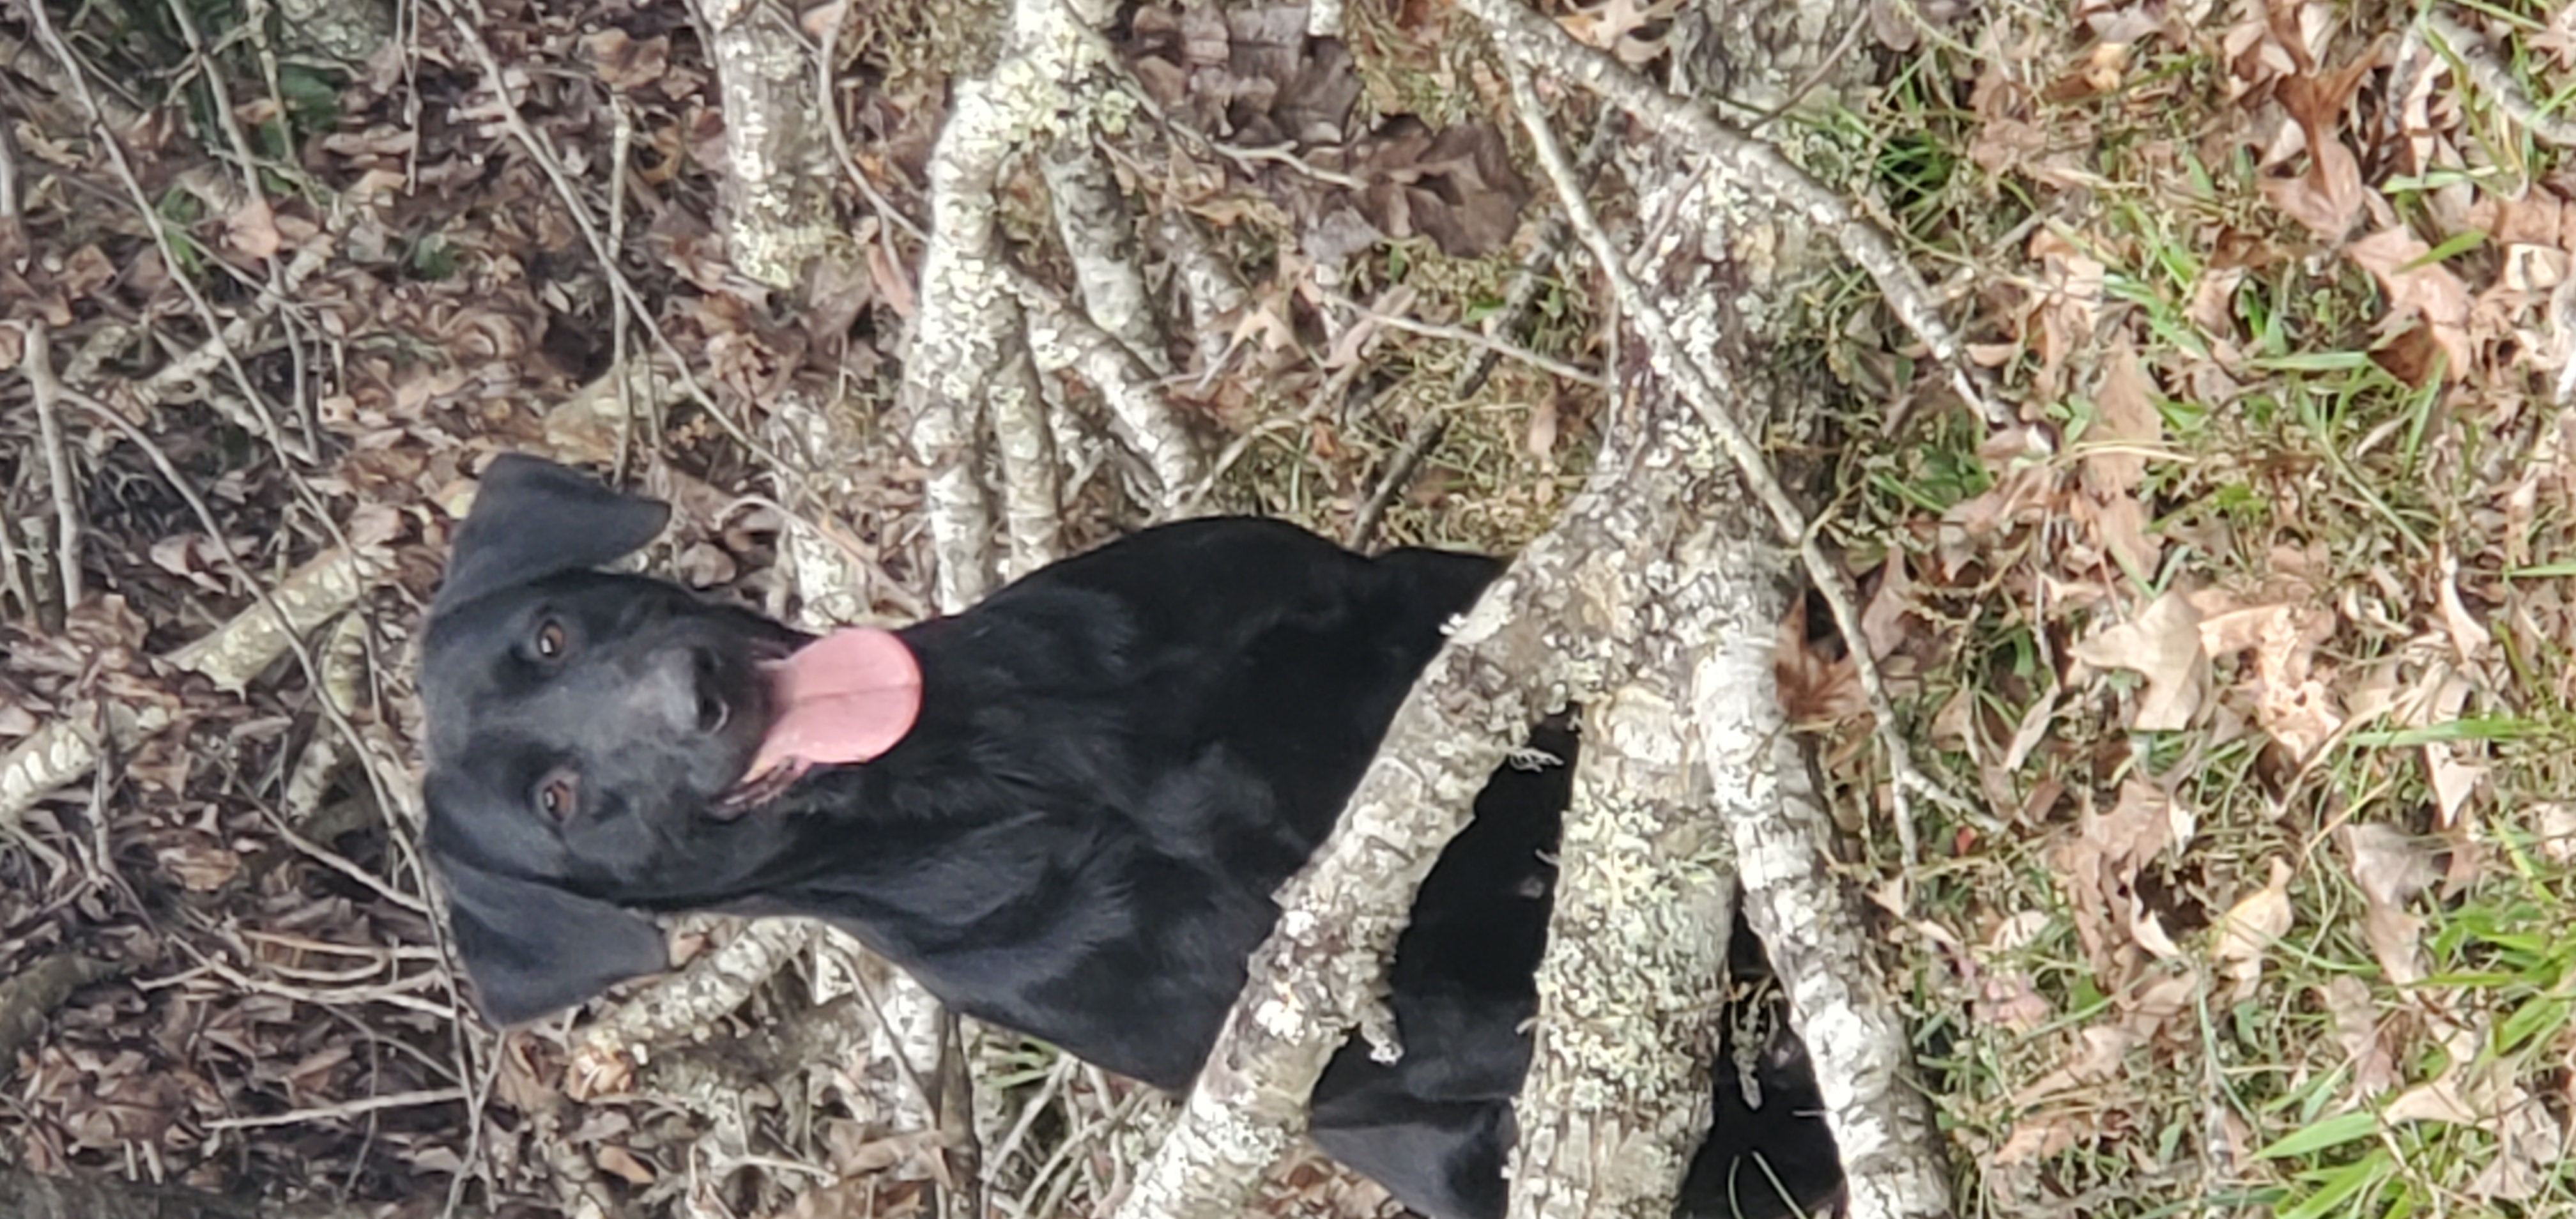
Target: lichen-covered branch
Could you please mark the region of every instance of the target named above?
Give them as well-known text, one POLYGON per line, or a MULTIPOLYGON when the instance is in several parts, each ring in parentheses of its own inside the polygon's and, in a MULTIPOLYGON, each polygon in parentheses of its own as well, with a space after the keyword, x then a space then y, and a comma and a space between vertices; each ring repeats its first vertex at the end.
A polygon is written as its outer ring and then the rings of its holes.
MULTIPOLYGON (((278 584, 262 603, 250 606, 216 630, 171 652, 167 663, 202 674, 220 689, 238 691, 284 653, 291 639, 351 605, 384 562, 380 554, 335 550, 306 563, 278 584)), ((102 743, 94 731, 101 720, 118 743, 128 746, 170 724, 174 712, 158 704, 88 703, 77 704, 0 755, 0 825, 11 824, 43 795, 80 777, 96 764, 102 743)))
POLYGON ((1924 1091, 1914 1078, 1909 1037, 1855 894, 1834 874, 1831 864, 1832 821, 1800 747, 1773 698, 1773 650, 1765 643, 1743 638, 1711 652, 1693 677, 1693 723, 1721 792, 1731 781, 1752 781, 1739 800, 1722 801, 1744 888, 1746 918, 1763 942, 1789 996, 1797 1029, 1805 1041, 1846 1174, 1850 1214, 1865 1219, 1925 1219, 1952 1214, 1948 1180, 1934 1149, 1941 1144, 1924 1091))
POLYGON ((1138 263, 1135 229, 1105 157, 1077 130, 1051 143, 1040 157, 1057 227, 1080 289, 1083 311, 1101 330, 1116 339, 1158 376, 1171 372, 1164 346, 1165 336, 1138 263))
MULTIPOLYGON (((1065 101, 1064 85, 1103 52, 1071 7, 1057 0, 1019 0, 1013 5, 1008 43, 991 74, 958 84, 953 108, 928 167, 932 229, 920 276, 921 305, 905 361, 903 401, 912 417, 912 446, 929 473, 924 506, 939 561, 934 598, 940 610, 952 613, 974 603, 995 581, 994 516, 978 438, 987 426, 1007 426, 1019 434, 1001 439, 1004 454, 1044 451, 1047 441, 1032 367, 1022 348, 1023 320, 994 224, 1001 170, 1008 156, 1057 128, 1065 101), (1019 395, 1007 417, 992 410, 996 393, 1019 395)), ((1024 489, 1022 505, 1034 505, 1037 495, 1024 489)))
POLYGON ((2013 421, 1963 359, 1963 342, 1938 312, 1935 298, 1890 236, 1856 213, 1847 201, 1787 160, 1778 150, 1721 122, 1704 104, 1667 94, 1607 55, 1584 46, 1517 0, 1465 0, 1465 8, 1488 26, 1504 55, 1591 90, 1630 114, 1676 149, 1710 159, 1743 187, 1800 216, 1872 278, 1895 315, 1951 373, 1953 388, 1997 427, 2013 421))
POLYGON ((1170 260, 1189 312, 1188 331, 1193 336, 1199 375, 1211 377, 1233 342, 1230 321, 1245 308, 1251 299, 1236 270, 1217 257, 1197 224, 1179 208, 1161 212, 1154 226, 1158 241, 1170 260))
POLYGON ((1709 1071, 1718 1045, 1733 894, 1722 826, 1706 809, 1705 778, 1681 724, 1687 709, 1669 696, 1669 674, 1645 673, 1585 705, 1585 734, 1559 858, 1558 893, 1541 971, 1531 1066, 1517 1105, 1520 1137, 1513 1153, 1511 1215, 1516 1219, 1670 1219, 1675 1194, 1710 1119, 1709 1071))
MULTIPOLYGON (((1697 658, 1750 640, 1766 650, 1792 590, 1791 565, 1742 482, 1700 456, 1710 447, 1705 423, 1661 385, 1648 384, 1610 422, 1621 447, 1604 453, 1624 492, 1607 510, 1621 545, 1593 553, 1572 569, 1568 624, 1578 631, 1602 690, 1585 698, 1585 740, 1566 826, 1548 948, 1539 972, 1540 1009, 1531 1072, 1522 1089, 1511 1201, 1513 1219, 1585 1216, 1666 1219, 1707 1123, 1734 898, 1723 808, 1762 786, 1760 775, 1737 775, 1703 762, 1689 727, 1697 658)), ((1727 695, 1770 703, 1768 686, 1748 686, 1727 695)))
POLYGON ((1074 371, 1098 389, 1107 405, 1110 427, 1121 443, 1143 458, 1153 481, 1147 492, 1149 514, 1160 521, 1179 514, 1184 493, 1206 476, 1209 460, 1206 449, 1182 422, 1156 383, 1157 373, 1120 340, 1024 278, 1018 281, 1028 322, 1030 347, 1044 369, 1074 371))
POLYGON ((1596 531, 1560 525, 1487 591, 1410 693, 1330 840, 1282 894, 1280 925, 1251 961, 1249 984, 1232 1011, 1175 1127, 1142 1172, 1116 1219, 1218 1219, 1240 1213, 1260 1175, 1303 1129, 1305 1102, 1324 1064, 1355 1025, 1384 1035, 1386 1019, 1375 1003, 1385 958, 1405 921, 1413 895, 1439 852, 1464 823, 1474 795, 1563 684, 1563 646, 1543 633, 1565 586, 1557 577, 1586 550, 1606 542, 1596 531))
POLYGON ((696 7, 709 34, 708 53, 721 95, 727 165, 719 187, 728 253, 734 267, 756 281, 780 289, 796 287, 810 264, 825 256, 842 229, 832 202, 831 185, 836 179, 828 140, 818 118, 825 103, 792 17, 776 0, 698 0, 696 7))
MULTIPOLYGON (((1821 946, 1865 946, 1859 912, 1830 885, 1796 883, 1802 873, 1787 862, 1795 854, 1821 881, 1830 853, 1829 825, 1819 805, 1794 802, 1779 765, 1795 759, 1798 777, 1806 775, 1772 692, 1769 632, 1737 629, 1718 633, 1706 664, 1727 661, 1723 681, 1694 679, 1694 697, 1713 780, 1721 792, 1746 792, 1744 803, 1728 806, 1738 845, 1770 833, 1782 851, 1762 866, 1747 858, 1742 875, 1748 909, 1772 911, 1755 924, 1791 994, 1793 1021, 1808 1046, 1839 1146, 1850 1164, 1866 1150, 1872 1182, 1864 1189, 1854 1173, 1853 1214, 1861 1217, 1947 1214, 1950 1203, 1920 1091, 1904 1087, 1888 1064, 1910 1061, 1902 1023, 1867 951, 1825 951, 1821 946), (1776 752, 1765 754, 1742 748, 1744 740, 1769 743, 1776 752), (1802 977, 1801 968, 1833 976, 1802 977)), ((1734 464, 1747 491, 1826 596, 1848 638, 1860 637, 1848 577, 1827 559, 1748 438, 1737 374, 1710 343, 1690 341, 1666 301, 1632 279, 1584 200, 1539 108, 1522 66, 1510 64, 1516 103, 1570 216, 1648 352, 1648 363, 1734 464)), ((1901 802, 1912 767, 1872 670, 1863 670, 1901 802)), ((1911 830, 1900 802, 1898 828, 1911 830)))
POLYGON ((1303 1104, 1321 1067, 1354 1025, 1378 1040, 1383 1013, 1375 1007, 1386 954, 1403 925, 1418 884, 1505 753, 1552 706, 1623 680, 1638 656, 1684 657, 1700 644, 1677 631, 1662 635, 1671 587, 1645 573, 1670 566, 1684 539, 1700 537, 1713 527, 1683 497, 1706 493, 1711 481, 1690 472, 1691 446, 1663 440, 1663 427, 1612 424, 1603 458, 1567 511, 1485 594, 1411 692, 1332 837, 1283 896, 1281 925, 1252 960, 1251 976, 1172 1133, 1143 1173, 1117 1219, 1211 1219, 1236 1213, 1258 1176, 1303 1126, 1303 1104))

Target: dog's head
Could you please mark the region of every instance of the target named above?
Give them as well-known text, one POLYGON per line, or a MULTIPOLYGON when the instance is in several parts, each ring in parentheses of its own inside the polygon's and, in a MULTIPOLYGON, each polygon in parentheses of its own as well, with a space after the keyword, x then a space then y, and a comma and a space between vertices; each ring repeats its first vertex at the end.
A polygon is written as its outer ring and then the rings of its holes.
POLYGON ((665 525, 668 505, 614 492, 578 473, 534 458, 505 454, 488 468, 425 624, 418 682, 427 714, 426 845, 449 882, 455 944, 490 1017, 509 1023, 575 1003, 618 981, 665 968, 663 939, 650 921, 617 903, 689 896, 676 890, 693 864, 723 870, 718 860, 699 859, 711 812, 746 775, 776 714, 772 683, 762 667, 788 655, 800 637, 751 613, 706 602, 662 581, 593 570, 644 545, 665 525))

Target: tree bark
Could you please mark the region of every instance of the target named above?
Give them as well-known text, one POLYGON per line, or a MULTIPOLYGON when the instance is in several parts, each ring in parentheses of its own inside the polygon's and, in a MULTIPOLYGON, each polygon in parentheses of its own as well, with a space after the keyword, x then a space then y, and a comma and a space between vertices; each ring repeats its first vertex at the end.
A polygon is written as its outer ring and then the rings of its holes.
MULTIPOLYGON (((1629 451, 1605 457, 1625 488, 1618 529, 1624 545, 1566 572, 1575 592, 1567 623, 1579 633, 1603 689, 1586 697, 1585 742, 1566 828, 1548 950, 1539 971, 1540 1006, 1532 1064, 1518 1103, 1521 1136, 1511 1176, 1513 1219, 1595 1216, 1665 1219, 1710 1120, 1711 1076, 1723 1014, 1734 887, 1726 827, 1757 787, 1759 778, 1702 757, 1692 679, 1706 653, 1767 655, 1793 586, 1788 556, 1734 474, 1695 458, 1713 447, 1697 415, 1650 383, 1629 451)), ((1739 717, 1778 716, 1768 680, 1715 691, 1739 717)))
POLYGON ((833 156, 818 119, 825 105, 806 49, 789 13, 772 0, 697 0, 695 6, 709 35, 708 52, 722 97, 727 165, 719 187, 728 253, 735 268, 756 282, 782 289, 797 287, 811 263, 849 242, 830 193, 836 179, 833 156))

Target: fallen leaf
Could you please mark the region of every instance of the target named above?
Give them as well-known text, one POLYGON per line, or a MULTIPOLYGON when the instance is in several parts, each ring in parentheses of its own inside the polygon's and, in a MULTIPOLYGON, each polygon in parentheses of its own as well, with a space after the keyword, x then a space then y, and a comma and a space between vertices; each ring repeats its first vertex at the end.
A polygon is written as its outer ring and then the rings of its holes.
POLYGON ((1642 6, 1635 0, 1607 0, 1591 9, 1577 9, 1558 19, 1560 25, 1579 41, 1600 50, 1609 51, 1633 69, 1659 55, 1663 40, 1638 37, 1645 28, 1667 21, 1681 6, 1680 0, 1659 0, 1642 6))
POLYGON ((2391 1123, 2422 1121, 2471 1126, 2482 1124, 2477 1109, 2459 1094, 2457 1081, 2447 1073, 2443 1078, 2409 1089, 2394 1099, 2382 1112, 2382 1118, 2391 1123))
POLYGON ((638 1186, 650 1185, 657 1178, 651 1167, 620 1146, 613 1144, 599 1146, 594 1155, 595 1161, 602 1170, 638 1186))
POLYGON ((2167 849, 2192 838, 2196 821, 2187 806, 2153 783, 2132 777, 2123 783, 2116 805, 2107 813, 2086 812, 2052 850, 2052 861, 2066 889, 2067 908, 2086 951, 2106 990, 2124 983, 2124 968, 2135 959, 2126 950, 2135 946, 2160 959, 2179 955, 2157 916, 2146 909, 2136 887, 2140 869, 2167 849))
POLYGON ((223 888, 240 872, 241 858, 236 852, 222 847, 202 844, 183 844, 159 849, 155 854, 162 869, 191 892, 210 892, 223 888))
POLYGON ((1525 429, 1524 449, 1530 456, 1544 461, 1552 456, 1558 439, 1560 416, 1558 400, 1555 395, 1549 395, 1534 403, 1525 429))
POLYGON ((2421 981, 2429 971, 2421 941, 2422 921, 2406 911, 2405 906, 2441 875, 2424 845, 2388 825, 2366 822, 2348 824, 2336 831, 2348 857, 2350 872, 2365 900, 2363 935, 2389 982, 2403 987, 2421 981))
POLYGON ((2117 1076, 2126 1055, 2138 1042, 2126 1028, 2109 1024, 2094 1024, 2083 1029, 2078 1035, 2079 1047, 2072 1059, 2017 1090, 2011 1098, 2016 1107, 2031 1107, 2038 1101, 2068 1091, 2096 1086, 2117 1076))
POLYGON ((2457 744, 2437 741, 2425 743, 2423 750, 2429 783, 2436 797, 2437 826, 2446 828, 2460 824, 2460 812, 2487 778, 2490 769, 2482 763, 2464 760, 2457 744))
POLYGON ((2075 659, 2098 668, 2119 668, 2138 672, 2146 678, 2146 688, 2136 700, 2130 727, 2142 731, 2168 731, 2186 728, 2199 709, 2207 691, 2208 663, 2202 648, 2198 613, 2180 589, 2167 589, 2132 622, 2116 624, 2072 645, 2068 651, 2075 659))
POLYGON ((2538 836, 2538 846, 2542 853, 2553 862, 2565 864, 2576 860, 2576 803, 2549 801, 2533 806, 2530 813, 2530 823, 2538 836))
POLYGON ((799 24, 810 39, 822 41, 841 24, 849 6, 847 0, 834 0, 805 11, 799 17, 799 24))
POLYGON ((1827 655, 1807 639, 1805 604, 1794 603, 1782 621, 1775 650, 1775 682, 1784 712, 1793 723, 1806 726, 1834 724, 1867 713, 1867 699, 1858 682, 1857 669, 1848 655, 1827 655))
POLYGON ((603 83, 618 91, 631 91, 659 81, 668 70, 670 39, 665 35, 638 41, 613 25, 586 36, 582 43, 603 83))
POLYGON ((2082 1113, 2048 1112, 2027 1117, 2015 1123, 2003 1142, 1992 1155, 1992 1163, 2004 1167, 2035 1161, 2070 1149, 2085 1139, 2095 1137, 2096 1122, 2082 1113))
POLYGON ((2251 651, 2254 662, 2250 676, 2241 685, 2255 711, 2257 723, 2295 757, 2305 761, 2341 730, 2344 720, 2326 683, 2311 674, 2315 650, 2333 635, 2337 621, 2332 611, 2294 604, 2276 604, 2219 610, 2223 599, 2213 596, 2194 598, 2203 615, 2199 628, 2203 651, 2213 658, 2251 651))
POLYGON ((2491 642, 2490 632, 2467 608, 2460 595, 2458 584, 2458 557, 2445 546, 2439 556, 2440 577, 2437 590, 2442 622, 2459 660, 2464 664, 2474 666, 2489 649, 2491 642))
POLYGON ((2388 300, 2392 322, 2413 314, 2445 358, 2447 379, 2458 380, 2468 373, 2472 352, 2467 329, 2470 305, 2466 285, 2439 261, 2427 261, 2431 249, 2403 225, 2395 225, 2350 244, 2345 250, 2353 262, 2374 274, 2388 300))
POLYGON ((2135 350, 2124 340, 2115 344, 2093 398, 2099 424, 2085 434, 2082 461, 2087 487, 2102 493, 2134 491, 2144 474, 2145 458, 2137 449, 2157 447, 2162 441, 2162 419, 2153 402, 2155 388, 2135 350))
POLYGON ((226 245, 242 254, 255 259, 267 259, 277 254, 283 244, 275 215, 264 197, 252 194, 225 217, 224 233, 226 245))
MULTIPOLYGON (((2280 81, 2278 99, 2303 133, 2310 162, 2306 173, 2298 178, 2266 180, 2265 192, 2278 207, 2326 241, 2340 240, 2360 216, 2368 194, 2360 178, 2357 160, 2338 134, 2339 118, 2366 73, 2377 66, 2380 57, 2375 49, 2341 69, 2318 76, 2305 66, 2280 81)), ((2306 55, 2299 39, 2284 39, 2285 46, 2303 61, 2306 55)))
POLYGON ((2562 1120, 2527 1090, 2516 1086, 2499 1102, 2499 1115, 2485 1125, 2499 1145, 2463 1190, 2471 1198, 2518 1202, 2533 1198, 2555 1177, 2568 1154, 2568 1132, 2562 1120))
POLYGON ((2259 978, 2262 956, 2292 926, 2293 910, 2286 888, 2293 872, 2287 863, 2277 858, 2269 862, 2270 878, 2265 887, 2239 901, 2218 919, 2211 955, 2223 974, 2236 983, 2230 1001, 2240 1003, 2250 998, 2259 978))
POLYGON ((2336 1041, 2346 1054, 2351 1067, 2354 1093, 2363 1098, 2374 1096, 2393 1086, 2398 1077, 2394 1049, 2382 1028, 2379 1010, 2366 984, 2349 974, 2337 974, 2318 990, 2336 1041))

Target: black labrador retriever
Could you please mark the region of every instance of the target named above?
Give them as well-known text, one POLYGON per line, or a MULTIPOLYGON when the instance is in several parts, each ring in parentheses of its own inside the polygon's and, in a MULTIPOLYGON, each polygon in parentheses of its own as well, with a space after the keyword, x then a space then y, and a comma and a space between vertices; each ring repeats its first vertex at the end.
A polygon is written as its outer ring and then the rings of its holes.
MULTIPOLYGON (((968 612, 893 631, 845 630, 815 639, 652 578, 595 571, 658 534, 669 510, 538 459, 508 455, 490 465, 425 624, 419 684, 429 718, 426 846, 450 885, 454 943, 489 1017, 511 1023, 571 1005, 667 964, 651 912, 702 909, 823 916, 898 963, 952 1007, 1166 1089, 1190 1084, 1277 913, 1271 897, 1329 832, 1411 682, 1499 565, 1483 557, 1414 548, 1365 558, 1282 522, 1219 518, 1155 527, 1014 582, 968 612)), ((1390 1000, 1406 1053, 1386 1066, 1355 1042, 1335 1057, 1313 1094, 1311 1131, 1319 1146, 1439 1219, 1497 1218, 1553 877, 1549 859, 1569 790, 1563 766, 1499 771, 1423 888, 1392 967, 1390 1000)), ((1763 1049, 1754 1109, 1736 1070, 1716 1071, 1717 1122, 1686 1187, 1684 1214, 1765 1216, 1831 1203, 1840 1177, 1800 1048, 1790 1039, 1763 1049)), ((1570 760, 1573 734, 1543 725, 1533 745, 1570 760)))

